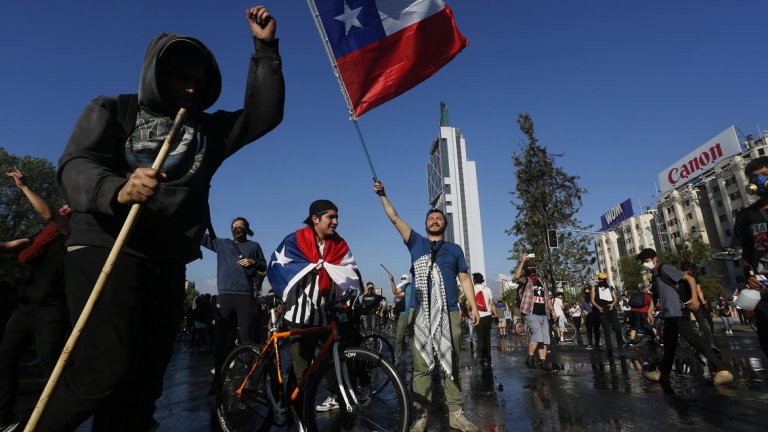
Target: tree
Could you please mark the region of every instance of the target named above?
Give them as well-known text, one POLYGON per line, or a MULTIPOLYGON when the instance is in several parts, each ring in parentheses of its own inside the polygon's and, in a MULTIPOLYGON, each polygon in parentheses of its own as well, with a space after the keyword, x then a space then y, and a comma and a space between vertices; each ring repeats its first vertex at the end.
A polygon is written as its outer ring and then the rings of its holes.
POLYGON ((582 233, 561 230, 588 230, 574 217, 582 206, 582 196, 587 191, 579 185, 579 177, 571 175, 556 164, 556 159, 562 155, 550 154, 545 146, 540 145, 534 133, 533 121, 528 113, 523 113, 518 116, 519 129, 527 136, 527 142, 519 151, 513 154, 513 162, 516 169, 516 185, 512 202, 517 211, 513 226, 505 231, 509 235, 514 235, 517 239, 511 251, 512 255, 508 259, 518 261, 524 252, 535 253, 541 273, 549 275, 550 280, 557 281, 559 287, 571 286, 580 287, 585 283, 585 270, 589 265, 589 258, 591 254, 589 247, 590 239, 582 233), (554 249, 548 254, 547 229, 558 229, 558 249, 554 249))
POLYGON ((641 263, 637 260, 635 256, 626 255, 619 258, 618 266, 625 292, 632 293, 632 289, 636 288, 640 283, 645 283, 645 270, 641 263))
POLYGON ((186 281, 185 288, 185 293, 184 310, 186 311, 192 309, 194 301, 200 294, 196 288, 196 285, 194 281, 186 281))
MULTIPOLYGON (((15 167, 22 171, 29 187, 55 207, 60 206, 63 202, 55 181, 55 171, 52 164, 45 159, 26 156, 21 157, 8 153, 4 148, 0 147, 0 175, 4 176, 0 184, 0 241, 8 241, 31 236, 44 226, 44 222, 29 202, 25 195, 16 187, 12 180, 5 178, 4 174, 15 167)), ((17 261, 15 255, 1 254, 0 259, 0 280, 15 282, 24 277, 25 270, 17 261)))

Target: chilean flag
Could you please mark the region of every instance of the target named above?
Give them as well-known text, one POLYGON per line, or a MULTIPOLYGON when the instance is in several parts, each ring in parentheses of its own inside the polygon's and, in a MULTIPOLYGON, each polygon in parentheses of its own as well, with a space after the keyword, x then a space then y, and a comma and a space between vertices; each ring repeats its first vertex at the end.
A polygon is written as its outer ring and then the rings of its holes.
POLYGON ((338 235, 326 240, 322 257, 320 255, 313 230, 309 227, 305 227, 287 236, 272 254, 267 271, 269 280, 274 292, 285 300, 297 285, 309 272, 316 270, 320 294, 326 294, 331 288, 331 282, 335 283, 343 293, 354 287, 360 288, 360 279, 358 275, 356 263, 346 242, 338 235))
POLYGON ((441 0, 310 0, 310 6, 314 5, 315 18, 335 63, 353 115, 357 117, 409 90, 435 73, 469 44, 456 26, 452 10, 441 0))

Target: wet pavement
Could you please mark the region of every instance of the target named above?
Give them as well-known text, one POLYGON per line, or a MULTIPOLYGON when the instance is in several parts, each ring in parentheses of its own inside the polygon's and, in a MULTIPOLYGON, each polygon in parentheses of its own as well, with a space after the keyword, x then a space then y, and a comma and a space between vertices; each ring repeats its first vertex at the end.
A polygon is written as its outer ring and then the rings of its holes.
MULTIPOLYGON (((730 430, 747 431, 768 430, 768 424, 761 418, 768 404, 766 360, 758 345, 756 334, 748 327, 735 326, 734 336, 725 336, 721 330, 716 333, 717 342, 724 348, 723 357, 737 381, 723 386, 713 387, 708 369, 682 343, 669 386, 651 382, 642 376, 642 370, 653 368, 663 349, 648 345, 640 348, 627 348, 627 359, 607 356, 605 352, 589 351, 575 344, 561 344, 554 348, 553 360, 561 367, 558 372, 529 371, 524 363, 528 340, 520 336, 509 335, 500 339, 495 329, 492 334, 492 367, 481 367, 466 343, 461 352, 461 381, 466 416, 484 431, 615 431, 658 430, 730 430)), ((168 431, 210 432, 207 390, 211 377, 212 351, 183 351, 184 341, 179 341, 165 378, 165 393, 158 403, 156 417, 160 424, 159 432, 168 431)), ((36 392, 44 385, 34 367, 25 367, 23 374, 19 406, 20 410, 31 410, 36 392)), ((440 397, 442 391, 436 387, 429 422, 429 431, 448 431, 447 410, 440 397)), ((439 373, 434 373, 433 385, 440 387, 439 373)), ((406 370, 404 376, 410 383, 410 371, 406 370)), ((78 431, 91 430, 86 423, 78 431)))

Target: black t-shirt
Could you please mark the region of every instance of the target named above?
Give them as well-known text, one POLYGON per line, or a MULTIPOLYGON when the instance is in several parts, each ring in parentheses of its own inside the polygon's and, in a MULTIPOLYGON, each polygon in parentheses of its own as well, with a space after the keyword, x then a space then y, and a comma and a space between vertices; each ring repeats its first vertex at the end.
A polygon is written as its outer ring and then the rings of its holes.
POLYGON ((533 308, 532 313, 535 315, 546 315, 545 292, 546 287, 542 286, 540 281, 536 281, 538 283, 533 285, 533 308))
POLYGON ((768 209, 762 209, 759 201, 743 210, 737 216, 734 226, 734 231, 732 245, 743 249, 742 256, 752 267, 755 272, 759 274, 768 274, 768 209))
POLYGON ((65 295, 64 286, 64 261, 66 253, 65 243, 66 239, 63 235, 59 235, 49 243, 39 255, 29 261, 30 269, 29 276, 19 290, 19 301, 23 304, 43 304, 55 301, 62 301, 65 295))

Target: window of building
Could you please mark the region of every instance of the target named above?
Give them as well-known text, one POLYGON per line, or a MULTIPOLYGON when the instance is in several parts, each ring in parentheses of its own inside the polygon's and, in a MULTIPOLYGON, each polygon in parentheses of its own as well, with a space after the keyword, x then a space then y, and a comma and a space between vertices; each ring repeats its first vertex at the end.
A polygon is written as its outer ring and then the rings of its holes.
POLYGON ((686 214, 686 219, 689 220, 693 219, 693 217, 692 212, 690 212, 686 214))
POLYGON ((444 186, 444 190, 446 194, 451 194, 452 192, 451 185, 449 184, 445 184, 444 186))
POLYGON ((717 193, 716 194, 720 192, 719 190, 719 186, 714 186, 713 189, 713 193, 717 193))
POLYGON ((741 197, 740 193, 738 191, 730 194, 729 195, 729 199, 730 197, 731 201, 739 200, 741 197))
POLYGON ((726 237, 730 237, 731 235, 731 230, 725 230, 725 235, 726 237))
POLYGON ((765 155, 765 152, 763 148, 759 148, 757 151, 758 155, 762 156, 765 155))
POLYGON ((737 216, 740 209, 735 209, 733 210, 732 210, 731 214, 734 219, 737 216))
POLYGON ((723 203, 722 200, 717 200, 716 205, 717 203, 717 207, 723 207, 723 203))
POLYGON ((725 215, 719 215, 719 221, 722 223, 726 222, 727 218, 725 215))
POLYGON ((685 200, 687 201, 684 201, 684 206, 687 207, 690 205, 690 201, 689 200, 685 200))
POLYGON ((669 207, 666 209, 668 214, 671 214, 673 212, 673 208, 671 207, 669 207))

